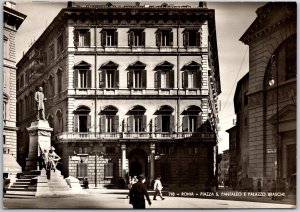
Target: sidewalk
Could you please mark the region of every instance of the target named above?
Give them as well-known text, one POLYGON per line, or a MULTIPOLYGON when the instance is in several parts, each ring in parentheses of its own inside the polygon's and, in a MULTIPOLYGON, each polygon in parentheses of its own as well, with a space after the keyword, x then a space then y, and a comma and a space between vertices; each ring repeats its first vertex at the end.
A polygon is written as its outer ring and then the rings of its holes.
MULTIPOLYGON (((191 198, 212 199, 225 200, 240 201, 257 202, 268 203, 285 204, 289 204, 296 205, 296 195, 290 195, 286 198, 284 198, 281 200, 272 200, 271 197, 263 196, 257 196, 256 193, 258 192, 251 192, 244 194, 245 192, 234 191, 230 189, 226 188, 226 189, 222 188, 217 191, 218 195, 214 194, 211 192, 185 192, 187 191, 180 192, 168 191, 163 191, 163 194, 166 198, 171 197, 184 197, 191 198), (243 195, 238 195, 241 194, 243 195), (250 196, 253 195, 255 196, 250 196)), ((126 198, 129 192, 128 189, 118 189, 110 188, 112 189, 102 188, 91 188, 89 189, 84 189, 90 194, 122 194, 126 198)), ((148 190, 149 195, 151 196, 155 195, 153 190, 148 190)))

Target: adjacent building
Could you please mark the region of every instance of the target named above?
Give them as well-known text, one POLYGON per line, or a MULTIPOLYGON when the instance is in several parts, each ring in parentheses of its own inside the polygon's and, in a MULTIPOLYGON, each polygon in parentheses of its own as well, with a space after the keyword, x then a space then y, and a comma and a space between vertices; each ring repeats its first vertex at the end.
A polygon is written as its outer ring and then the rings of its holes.
POLYGON ((215 23, 215 11, 201 2, 196 6, 163 4, 158 6, 136 3, 127 5, 73 3, 69 2, 67 7, 62 9, 17 65, 18 69, 17 77, 18 121, 20 129, 18 136, 19 162, 26 161, 29 137, 26 129, 35 118, 34 92, 37 86, 42 86, 47 100, 45 104, 46 118, 53 129, 52 144, 62 159, 59 167, 65 177, 74 176, 80 179, 87 177, 92 186, 104 186, 117 185, 129 176, 144 174, 150 182, 158 174, 162 176, 163 183, 171 189, 189 188, 194 189, 204 189, 205 182, 214 176, 214 168, 216 164, 216 156, 214 150, 217 143, 217 122, 218 118, 217 97, 221 91, 215 23))
MULTIPOLYGON (((237 115, 241 117, 238 128, 243 128, 243 123, 248 125, 248 129, 244 128, 245 131, 239 131, 241 139, 240 146, 248 146, 248 155, 240 154, 249 158, 248 166, 242 166, 249 176, 255 179, 262 178, 265 183, 267 179, 286 178, 290 180, 291 184, 295 183, 296 163, 296 83, 296 78, 297 68, 296 63, 297 11, 295 2, 278 3, 273 3, 268 3, 256 10, 257 17, 240 39, 244 43, 249 46, 249 86, 246 94, 248 104, 247 108, 243 107, 236 107, 237 111, 237 115), (248 121, 246 122, 247 114, 245 113, 248 109, 248 121), (248 130, 248 140, 245 134, 248 130)), ((237 97, 240 98, 244 96, 244 90, 240 89, 237 97)), ((245 104, 245 99, 244 103, 235 100, 235 105, 245 104)), ((243 163, 243 157, 239 161, 243 163)), ((245 87, 247 83, 245 78, 245 87)))
POLYGON ((16 51, 15 40, 15 36, 20 26, 26 17, 27 16, 21 13, 16 10, 16 3, 7 1, 3 5, 3 67, 2 71, 3 75, 3 80, 2 84, 3 88, 3 154, 3 173, 8 177, 22 171, 20 165, 16 162, 17 152, 17 132, 18 128, 16 126, 16 76, 17 78, 16 69, 16 60, 15 55, 16 51))
POLYGON ((237 134, 237 126, 234 126, 229 129, 225 131, 228 133, 229 133, 229 149, 227 153, 229 158, 228 171, 228 179, 232 186, 233 185, 235 188, 237 181, 238 183, 238 175, 237 177, 239 160, 238 139, 239 141, 237 134))
POLYGON ((230 152, 229 150, 225 150, 221 155, 220 153, 220 157, 221 159, 219 165, 218 163, 219 169, 218 175, 219 175, 218 179, 218 183, 221 185, 227 186, 226 187, 230 185, 230 178, 229 174, 230 164, 230 152))
POLYGON ((249 159, 249 154, 248 139, 249 135, 248 128, 249 115, 248 108, 248 95, 247 97, 249 86, 249 73, 248 73, 240 79, 237 84, 234 97, 234 106, 236 117, 236 146, 231 149, 236 149, 236 159, 234 159, 236 162, 236 170, 237 180, 244 178, 248 175, 249 159))

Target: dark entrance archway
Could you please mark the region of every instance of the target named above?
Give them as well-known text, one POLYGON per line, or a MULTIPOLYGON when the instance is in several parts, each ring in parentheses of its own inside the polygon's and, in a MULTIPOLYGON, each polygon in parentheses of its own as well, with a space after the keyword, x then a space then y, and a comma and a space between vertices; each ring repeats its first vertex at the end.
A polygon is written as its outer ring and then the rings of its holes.
POLYGON ((135 149, 130 152, 128 157, 129 163, 129 174, 131 177, 140 175, 141 174, 147 176, 148 165, 147 161, 148 157, 146 152, 144 150, 140 149, 135 149))

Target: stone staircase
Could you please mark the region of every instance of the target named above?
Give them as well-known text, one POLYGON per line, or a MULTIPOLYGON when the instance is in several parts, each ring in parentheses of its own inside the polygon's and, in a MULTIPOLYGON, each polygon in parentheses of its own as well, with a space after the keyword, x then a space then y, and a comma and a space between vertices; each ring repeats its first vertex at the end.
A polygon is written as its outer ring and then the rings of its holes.
POLYGON ((10 187, 6 189, 6 193, 3 194, 3 197, 6 198, 23 198, 21 199, 30 198, 35 198, 36 190, 36 184, 31 180, 34 178, 39 175, 36 174, 38 173, 31 172, 31 173, 24 174, 19 177, 10 187))
POLYGON ((4 198, 23 198, 21 199, 29 198, 44 197, 63 196, 67 196, 76 194, 80 194, 84 193, 80 186, 79 181, 75 178, 70 180, 69 177, 68 181, 62 176, 60 171, 56 169, 55 171, 53 170, 50 171, 50 179, 47 175, 45 170, 39 171, 32 171, 26 174, 21 175, 10 187, 6 189, 6 193, 2 194, 4 198))

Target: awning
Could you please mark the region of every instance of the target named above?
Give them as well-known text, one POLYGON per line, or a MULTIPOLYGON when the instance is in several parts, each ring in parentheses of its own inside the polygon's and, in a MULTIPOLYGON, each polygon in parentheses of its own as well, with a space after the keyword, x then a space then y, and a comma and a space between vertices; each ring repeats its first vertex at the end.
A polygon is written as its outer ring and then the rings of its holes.
POLYGON ((17 163, 15 158, 10 154, 3 154, 3 173, 22 173, 22 170, 21 166, 17 163))

